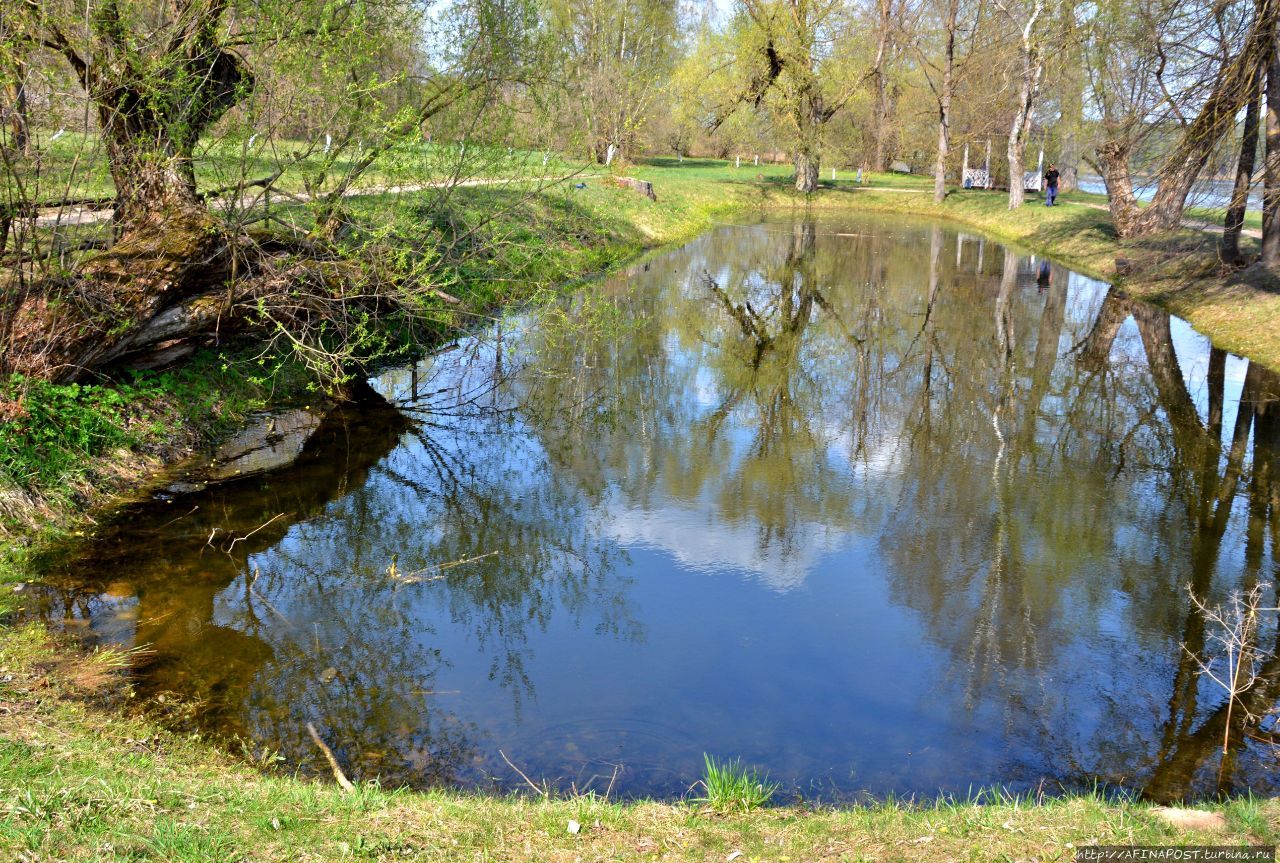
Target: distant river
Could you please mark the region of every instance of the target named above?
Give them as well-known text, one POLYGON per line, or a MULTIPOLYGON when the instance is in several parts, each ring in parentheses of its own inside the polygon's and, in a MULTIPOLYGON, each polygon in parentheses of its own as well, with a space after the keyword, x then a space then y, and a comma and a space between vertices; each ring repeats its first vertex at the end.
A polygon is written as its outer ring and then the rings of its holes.
MULTIPOLYGON (((1222 180, 1206 180, 1196 184, 1188 198, 1188 206, 1209 207, 1226 207, 1229 203, 1234 183, 1222 180)), ((1094 175, 1081 175, 1079 185, 1082 191, 1106 195, 1105 183, 1101 177, 1094 175)), ((1135 193, 1140 200, 1147 201, 1153 199, 1156 189, 1155 185, 1143 185, 1135 179, 1135 193)), ((1260 185, 1255 185, 1251 191, 1248 201, 1248 208, 1260 210, 1262 205, 1260 185)))

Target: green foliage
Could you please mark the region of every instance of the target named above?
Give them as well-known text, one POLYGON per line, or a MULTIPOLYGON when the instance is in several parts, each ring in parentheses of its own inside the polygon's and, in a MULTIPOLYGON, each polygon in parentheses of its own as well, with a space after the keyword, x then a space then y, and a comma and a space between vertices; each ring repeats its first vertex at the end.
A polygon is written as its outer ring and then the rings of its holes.
POLYGON ((704 754, 705 773, 702 781, 706 796, 696 799, 721 812, 741 811, 748 812, 767 805, 780 787, 777 783, 768 782, 767 774, 761 774, 753 768, 744 767, 740 759, 718 761, 712 756, 704 754))
MULTIPOLYGON (((199 354, 179 369, 161 372, 130 372, 119 379, 92 384, 56 384, 15 375, 0 383, 0 410, 5 411, 6 421, 0 425, 0 488, 18 489, 32 499, 64 503, 103 480, 103 473, 130 473, 127 463, 140 464, 138 456, 150 453, 165 457, 178 455, 195 440, 216 435, 240 422, 248 412, 265 407, 271 399, 287 400, 304 392, 305 381, 294 364, 286 359, 232 353, 224 357, 210 351, 199 354)), ((0 520, 0 532, 12 527, 0 520)))
POLYGON ((0 435, 0 468, 14 484, 28 490, 56 482, 74 472, 82 471, 87 460, 111 449, 131 442, 126 416, 129 404, 146 396, 146 391, 132 385, 113 387, 74 384, 58 385, 14 375, 6 383, 2 398, 14 415, 0 435))

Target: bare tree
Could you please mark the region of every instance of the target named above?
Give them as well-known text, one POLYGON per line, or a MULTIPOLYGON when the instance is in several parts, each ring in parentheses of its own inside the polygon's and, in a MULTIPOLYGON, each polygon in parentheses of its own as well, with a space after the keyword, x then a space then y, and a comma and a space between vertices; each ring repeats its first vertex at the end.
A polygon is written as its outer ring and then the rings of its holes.
POLYGON ((894 124, 898 93, 891 71, 903 45, 900 31, 904 28, 907 11, 907 0, 876 0, 877 17, 876 30, 876 53, 869 72, 869 76, 874 86, 876 101, 873 131, 873 153, 871 171, 882 172, 886 170, 891 145, 895 131, 894 124))
POLYGON ((1008 138, 1007 151, 1009 170, 1008 209, 1017 209, 1024 201, 1023 167, 1025 150, 1041 88, 1045 63, 1045 35, 1040 20, 1046 9, 1046 0, 1032 0, 1029 6, 1022 3, 1012 5, 1004 0, 996 0, 997 4, 1012 23, 1020 29, 1020 64, 1019 95, 1008 138))
MULTIPOLYGON (((962 28, 960 20, 961 0, 940 0, 942 55, 939 62, 934 63, 916 42, 917 49, 926 72, 926 81, 935 98, 938 111, 938 130, 934 169, 934 202, 940 203, 945 199, 947 162, 951 147, 952 106, 956 91, 957 79, 964 64, 972 55, 972 46, 958 59, 958 43, 962 28)), ((982 16, 982 2, 974 7, 972 23, 968 28, 971 38, 976 35, 982 16)))

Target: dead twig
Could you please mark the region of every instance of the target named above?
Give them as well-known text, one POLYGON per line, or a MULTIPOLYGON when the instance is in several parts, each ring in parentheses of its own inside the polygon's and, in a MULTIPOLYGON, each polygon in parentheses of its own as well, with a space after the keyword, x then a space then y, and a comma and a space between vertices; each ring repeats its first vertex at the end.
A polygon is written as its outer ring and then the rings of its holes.
POLYGON ((356 790, 354 785, 343 773, 334 754, 320 736, 312 723, 308 722, 306 728, 313 741, 321 751, 328 762, 333 775, 340 787, 345 791, 352 792, 356 790))
POLYGON ((537 793, 544 797, 548 796, 547 791, 533 783, 531 779, 505 755, 503 751, 499 749, 499 754, 506 763, 510 767, 537 793))
POLYGON ((403 574, 398 573, 394 559, 386 571, 387 575, 400 584, 415 584, 439 580, 445 577, 445 571, 461 565, 475 562, 498 555, 500 551, 496 550, 481 555, 465 558, 403 574), (428 576, 423 575, 429 572, 434 572, 435 574, 428 576))

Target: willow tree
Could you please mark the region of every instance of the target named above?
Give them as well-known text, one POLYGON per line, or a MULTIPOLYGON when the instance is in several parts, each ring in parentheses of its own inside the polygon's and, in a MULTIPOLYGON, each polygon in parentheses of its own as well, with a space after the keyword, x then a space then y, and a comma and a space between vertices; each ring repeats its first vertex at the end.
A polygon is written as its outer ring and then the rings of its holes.
POLYGON ((199 190, 195 171, 201 147, 234 117, 266 138, 283 137, 281 117, 292 111, 319 115, 327 127, 323 155, 314 141, 308 151, 321 162, 320 181, 306 179, 309 195, 321 208, 345 193, 353 179, 397 143, 419 135, 421 123, 492 77, 483 64, 507 43, 506 30, 522 19, 498 0, 474 0, 471 15, 457 16, 469 35, 413 68, 386 69, 390 47, 423 38, 435 20, 417 0, 17 0, 5 6, 5 33, 32 63, 60 64, 72 72, 95 122, 90 133, 100 139, 113 185, 113 241, 109 249, 87 257, 72 274, 53 274, 23 296, 18 331, 27 334, 16 369, 69 379, 125 355, 206 330, 217 330, 238 296, 261 308, 266 299, 295 302, 288 285, 307 281, 315 292, 295 320, 316 320, 331 297, 346 303, 343 284, 355 271, 329 265, 307 269, 296 253, 316 254, 320 246, 283 237, 263 245, 209 207, 213 190, 199 190), (343 177, 324 186, 328 168, 343 147, 361 152, 343 177), (262 109, 263 83, 291 90, 262 109), (395 105, 382 97, 396 83, 403 98, 395 105), (288 82, 278 69, 291 63, 301 71, 288 82))
POLYGON ((1280 0, 1195 0, 1158 0, 1150 3, 1110 0, 1097 6, 1088 48, 1092 96, 1100 111, 1104 138, 1096 149, 1097 167, 1106 184, 1111 215, 1118 235, 1130 237, 1179 228, 1188 195, 1214 151, 1236 127, 1238 114, 1255 95, 1256 70, 1274 48, 1280 0), (1140 206, 1131 181, 1136 162, 1144 159, 1159 184, 1150 205, 1140 206))
POLYGON ((712 125, 714 130, 732 113, 745 105, 768 110, 781 139, 786 142, 795 166, 794 183, 796 190, 807 194, 817 190, 824 128, 853 95, 862 80, 849 70, 842 48, 853 32, 844 0, 742 0, 728 33, 727 59, 722 74, 730 77, 723 90, 730 95, 718 106, 712 125))

